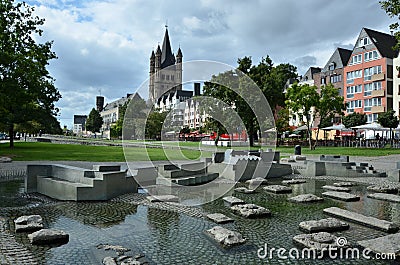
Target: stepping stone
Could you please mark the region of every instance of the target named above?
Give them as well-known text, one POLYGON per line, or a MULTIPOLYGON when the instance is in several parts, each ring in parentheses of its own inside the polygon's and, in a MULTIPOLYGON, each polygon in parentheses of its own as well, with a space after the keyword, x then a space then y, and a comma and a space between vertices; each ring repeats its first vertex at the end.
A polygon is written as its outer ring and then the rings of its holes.
POLYGON ((238 187, 240 188, 235 188, 234 191, 241 193, 248 194, 252 194, 256 192, 256 190, 254 189, 248 189, 244 187, 238 187))
POLYGON ((387 232, 395 232, 399 230, 399 228, 395 223, 375 218, 376 217, 365 216, 361 214, 353 212, 336 207, 331 207, 323 210, 323 212, 329 215, 347 220, 369 227, 387 232))
POLYGON ((8 157, 0 157, 0 163, 11 163, 12 161, 12 159, 8 157))
POLYGON ((223 198, 224 204, 229 207, 240 204, 244 204, 246 203, 242 200, 236 197, 232 196, 228 196, 223 198))
POLYGON ((305 203, 316 202, 320 202, 324 200, 324 199, 313 194, 302 194, 297 196, 289 198, 288 200, 292 202, 299 203, 305 203))
POLYGON ((108 256, 104 258, 102 262, 102 264, 107 265, 117 265, 117 263, 113 257, 108 256))
POLYGON ((214 213, 212 214, 208 214, 207 217, 216 223, 221 224, 225 223, 234 222, 234 220, 230 218, 223 214, 219 213, 214 213))
POLYGON ((216 226, 204 232, 224 247, 231 247, 245 243, 246 239, 242 237, 240 233, 226 229, 226 228, 220 226, 216 226))
POLYGON ((271 216, 271 212, 267 209, 263 207, 253 204, 241 204, 233 206, 232 205, 231 209, 234 213, 242 216, 248 218, 268 217, 271 216))
POLYGON ((347 245, 342 246, 337 244, 337 237, 327 232, 317 232, 319 233, 305 234, 298 235, 293 237, 293 241, 298 244, 304 247, 305 248, 316 250, 318 252, 329 249, 330 248, 339 248, 344 247, 347 245))
POLYGON ((287 186, 277 185, 270 185, 263 188, 264 190, 278 194, 286 193, 290 193, 292 192, 292 188, 287 186))
POLYGON ((395 186, 387 184, 382 184, 378 185, 372 185, 367 187, 367 190, 370 191, 376 192, 387 193, 397 194, 398 192, 398 188, 395 186))
POLYGON ((31 215, 27 216, 21 216, 14 220, 15 226, 15 232, 31 232, 43 229, 43 224, 42 217, 39 215, 31 215))
POLYGON ((269 182, 265 179, 263 178, 255 178, 253 179, 248 180, 245 182, 251 186, 260 185, 267 185, 268 183, 269 182))
POLYGON ((311 232, 329 232, 340 231, 349 229, 349 224, 346 223, 335 218, 325 218, 327 219, 316 220, 304 221, 299 224, 299 228, 306 231, 311 232))
POLYGON ((334 185, 332 186, 343 187, 350 187, 355 185, 354 183, 348 182, 337 182, 332 184, 334 185))
POLYGON ((356 195, 344 192, 333 191, 330 191, 322 193, 322 195, 327 197, 343 201, 359 201, 360 199, 360 197, 356 195))
POLYGON ((177 196, 173 195, 156 195, 152 196, 148 196, 147 199, 151 202, 179 202, 179 198, 177 196))
POLYGON ((28 237, 31 243, 37 245, 62 244, 64 244, 68 243, 69 239, 69 235, 63 231, 55 229, 42 229, 40 230, 28 235, 28 237))
POLYGON ((284 180, 283 179, 282 184, 290 185, 295 184, 299 184, 306 183, 307 181, 303 179, 293 179, 289 180, 284 180))
POLYGON ((375 199, 387 201, 391 202, 400 203, 400 196, 391 194, 379 193, 375 193, 371 194, 368 194, 367 197, 375 199))
POLYGON ((381 237, 380 237, 373 239, 360 241, 356 242, 361 246, 365 248, 367 248, 371 250, 375 253, 379 253, 390 254, 395 253, 395 254, 398 258, 400 254, 400 233, 395 233, 397 234, 388 235, 381 237))
POLYGON ((335 191, 346 192, 350 192, 351 190, 349 188, 336 186, 324 185, 326 186, 322 186, 323 189, 335 191))

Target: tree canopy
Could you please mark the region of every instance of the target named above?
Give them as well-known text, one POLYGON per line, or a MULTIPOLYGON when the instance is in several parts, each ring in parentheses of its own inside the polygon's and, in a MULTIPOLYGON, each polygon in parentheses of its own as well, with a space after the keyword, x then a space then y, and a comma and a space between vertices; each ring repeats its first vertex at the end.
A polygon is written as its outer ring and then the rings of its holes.
POLYGON ((100 132, 100 130, 103 124, 103 119, 98 111, 94 108, 92 108, 91 112, 90 112, 86 121, 86 130, 93 132, 100 132))
POLYGON ((49 115, 56 115, 58 111, 54 104, 61 96, 54 84, 54 80, 50 75, 46 68, 50 60, 57 58, 55 53, 51 51, 52 42, 38 43, 35 41, 42 35, 42 31, 39 27, 44 23, 45 20, 33 15, 34 8, 25 3, 12 0, 2 0, 0 4, 0 115, 2 118, 2 122, 9 132, 10 138, 10 147, 13 147, 14 124, 24 124, 36 120, 45 125, 45 121, 48 120, 49 115))
POLYGON ((305 84, 300 85, 296 83, 287 89, 286 97, 287 99, 286 103, 291 112, 297 114, 301 120, 305 120, 307 128, 309 143, 311 149, 315 148, 318 140, 319 130, 321 128, 321 124, 326 124, 328 121, 333 119, 336 114, 343 115, 343 110, 345 110, 345 106, 343 97, 339 95, 339 91, 331 84, 322 86, 318 94, 318 87, 305 84), (316 136, 316 141, 314 146, 312 146, 311 137, 313 125, 317 127, 316 136))
MULTIPOLYGON (((398 0, 386 0, 384 1, 380 1, 381 6, 388 15, 389 17, 394 18, 400 19, 400 1, 398 0)), ((400 50, 400 34, 399 29, 400 27, 399 22, 395 22, 390 25, 390 29, 394 31, 394 35, 397 40, 397 43, 395 47, 393 47, 394 49, 399 50, 400 50)))

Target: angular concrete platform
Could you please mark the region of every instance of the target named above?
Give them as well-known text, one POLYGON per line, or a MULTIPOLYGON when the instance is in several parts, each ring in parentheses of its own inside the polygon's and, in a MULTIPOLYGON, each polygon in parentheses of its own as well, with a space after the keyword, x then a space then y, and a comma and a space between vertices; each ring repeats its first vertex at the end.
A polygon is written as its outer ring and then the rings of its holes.
POLYGON ((350 227, 348 223, 342 221, 335 218, 325 218, 327 219, 314 220, 304 221, 299 224, 299 229, 309 232, 315 233, 316 232, 333 232, 346 230, 350 227))
POLYGON ((342 187, 329 185, 325 185, 321 187, 323 188, 322 189, 333 191, 345 192, 349 192, 352 190, 346 187, 342 187))
POLYGON ((391 233, 396 232, 400 229, 399 228, 395 223, 384 220, 378 219, 374 217, 366 216, 363 215, 358 213, 346 210, 336 207, 331 207, 323 210, 323 212, 329 215, 347 220, 372 228, 380 230, 391 233))
POLYGON ((263 187, 263 188, 265 191, 272 192, 277 194, 290 193, 292 192, 292 188, 287 186, 277 185, 270 185, 268 186, 263 187))
POLYGON ((367 197, 380 200, 392 202, 396 203, 400 203, 400 196, 398 195, 389 194, 381 193, 374 193, 372 194, 368 194, 367 197))
POLYGON ((370 191, 384 193, 397 194, 398 192, 398 188, 392 185, 386 184, 380 184, 378 185, 372 185, 367 187, 367 190, 370 191))
POLYGON ((397 234, 386 235, 388 236, 379 237, 374 239, 358 241, 357 243, 361 246, 365 248, 369 248, 371 250, 375 253, 379 253, 390 254, 394 253, 398 259, 399 255, 400 257, 400 233, 395 233, 397 234))
POLYGON ((97 200, 107 200, 126 193, 136 193, 138 186, 133 176, 127 175, 127 171, 121 171, 119 165, 113 166, 94 165, 92 170, 59 164, 52 164, 50 165, 28 165, 27 170, 27 177, 25 180, 25 190, 27 193, 36 192, 58 200, 76 201, 97 200))
POLYGON ((173 195, 156 195, 152 196, 148 196, 147 199, 151 202, 179 202, 179 198, 177 196, 173 195))
POLYGON ((359 201, 360 199, 360 197, 356 195, 344 192, 330 191, 322 193, 322 195, 330 198, 343 201, 348 201, 346 202, 353 201, 359 201))
POLYGON ((290 180, 284 180, 283 179, 282 184, 288 185, 301 184, 308 182, 306 180, 302 179, 292 179, 290 180))

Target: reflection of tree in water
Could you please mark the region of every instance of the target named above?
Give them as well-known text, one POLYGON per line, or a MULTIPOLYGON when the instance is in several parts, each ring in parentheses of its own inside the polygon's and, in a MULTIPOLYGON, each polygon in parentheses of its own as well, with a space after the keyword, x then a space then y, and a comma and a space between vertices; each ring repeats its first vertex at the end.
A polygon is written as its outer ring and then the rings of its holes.
POLYGON ((174 230, 178 230, 179 226, 180 214, 172 211, 162 210, 154 208, 148 208, 147 216, 148 224, 149 228, 155 232, 158 232, 161 240, 167 240, 169 237, 169 233, 174 230))
POLYGON ((80 222, 86 224, 98 227, 109 227, 120 223, 124 221, 127 215, 135 214, 137 211, 137 206, 131 204, 119 202, 70 202, 57 206, 64 216, 71 218, 80 222))

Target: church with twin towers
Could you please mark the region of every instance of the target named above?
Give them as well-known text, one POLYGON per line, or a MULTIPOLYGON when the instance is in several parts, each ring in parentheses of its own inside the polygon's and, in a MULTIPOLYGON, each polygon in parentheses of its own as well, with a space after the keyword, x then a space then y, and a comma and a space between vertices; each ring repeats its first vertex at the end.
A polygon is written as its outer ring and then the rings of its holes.
POLYGON ((182 90, 182 61, 183 57, 181 49, 179 47, 175 56, 172 50, 168 32, 168 27, 166 26, 162 48, 158 44, 156 51, 152 51, 150 58, 149 98, 152 103, 155 103, 159 97, 160 97, 168 91, 182 90))

